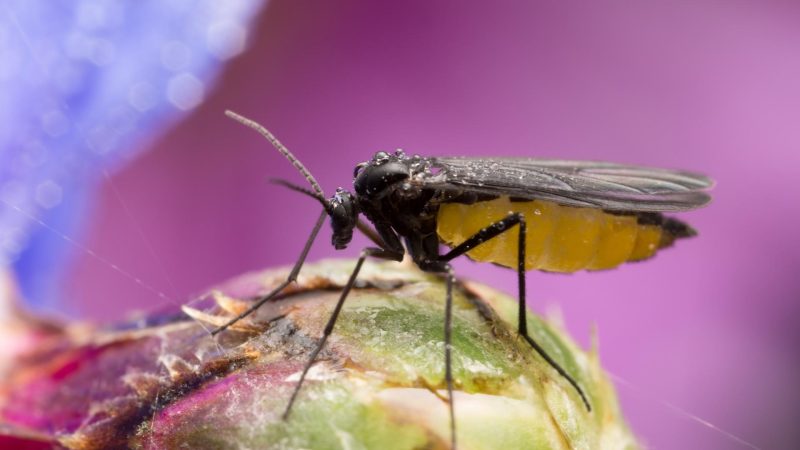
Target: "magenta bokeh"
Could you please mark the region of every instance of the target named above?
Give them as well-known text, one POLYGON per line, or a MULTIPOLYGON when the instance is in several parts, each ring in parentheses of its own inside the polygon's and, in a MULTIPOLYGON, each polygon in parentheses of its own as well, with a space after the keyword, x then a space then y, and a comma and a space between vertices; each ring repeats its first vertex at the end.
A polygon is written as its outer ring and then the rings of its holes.
MULTIPOLYGON (((623 406, 636 433, 652 448, 748 448, 671 410, 667 401, 764 448, 796 448, 800 443, 797 408, 800 402, 797 316, 800 312, 797 178, 800 174, 800 5, 790 2, 703 1, 656 4, 589 3, 579 6, 558 3, 426 2, 319 2, 284 0, 271 3, 254 30, 250 50, 233 64, 205 104, 104 186, 86 240, 87 246, 178 303, 207 286, 247 270, 293 262, 319 210, 313 202, 266 183, 267 176, 298 178, 289 165, 254 133, 223 117, 222 110, 230 108, 263 122, 306 163, 326 190, 349 185, 354 164, 370 157, 374 151, 398 148, 425 155, 511 155, 606 160, 702 171, 717 179, 712 206, 681 216, 700 230, 700 237, 680 243, 647 263, 629 265, 614 271, 566 276, 531 273, 528 284, 530 305, 541 312, 556 304, 571 331, 588 347, 592 327, 597 327, 604 366, 637 387, 619 386, 623 406)), ((67 287, 74 315, 117 320, 133 310, 164 306, 164 300, 99 260, 82 253, 67 287)), ((514 277, 509 271, 464 260, 457 265, 459 273, 514 293, 514 277)), ((362 240, 345 252, 335 253, 325 232, 310 257, 354 257, 362 240)))

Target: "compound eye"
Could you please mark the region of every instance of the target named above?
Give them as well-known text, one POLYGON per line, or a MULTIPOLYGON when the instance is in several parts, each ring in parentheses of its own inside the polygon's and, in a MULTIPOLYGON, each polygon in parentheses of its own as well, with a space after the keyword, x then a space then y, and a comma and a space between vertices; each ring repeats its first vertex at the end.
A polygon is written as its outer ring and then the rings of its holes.
POLYGON ((363 163, 361 163, 355 166, 353 174, 353 178, 355 179, 364 168, 368 164, 365 162, 363 163))

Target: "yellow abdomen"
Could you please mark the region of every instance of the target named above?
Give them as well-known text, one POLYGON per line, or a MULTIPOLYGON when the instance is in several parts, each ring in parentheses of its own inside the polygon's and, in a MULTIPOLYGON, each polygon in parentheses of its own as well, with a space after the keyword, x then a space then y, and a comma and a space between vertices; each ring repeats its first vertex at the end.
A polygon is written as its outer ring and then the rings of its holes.
MULTIPOLYGON (((437 231, 441 240, 450 247, 456 246, 483 228, 505 217, 513 211, 525 215, 527 227, 525 268, 557 272, 572 272, 584 269, 593 270, 614 268, 624 262, 641 260, 653 256, 662 244, 662 226, 639 224, 636 216, 611 214, 599 209, 562 206, 555 203, 540 200, 513 202, 507 197, 500 197, 494 200, 469 204, 448 203, 440 205, 437 220, 437 231)), ((512 268, 517 268, 519 227, 515 225, 512 229, 470 250, 467 254, 473 260, 493 263, 512 268)))

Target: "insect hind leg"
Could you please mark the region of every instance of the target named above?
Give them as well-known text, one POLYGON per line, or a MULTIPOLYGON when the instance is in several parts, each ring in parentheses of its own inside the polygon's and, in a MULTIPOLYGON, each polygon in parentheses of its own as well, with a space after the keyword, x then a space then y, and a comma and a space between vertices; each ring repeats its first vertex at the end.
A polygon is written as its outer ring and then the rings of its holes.
POLYGON ((466 253, 477 246, 494 238, 509 230, 515 225, 519 227, 517 272, 518 276, 518 333, 546 362, 574 387, 588 411, 591 411, 591 406, 585 393, 578 384, 576 380, 565 371, 529 334, 527 327, 526 292, 525 273, 526 249, 526 235, 527 228, 525 217, 520 213, 516 212, 510 214, 504 218, 483 228, 447 253, 439 257, 440 261, 447 262, 466 253))

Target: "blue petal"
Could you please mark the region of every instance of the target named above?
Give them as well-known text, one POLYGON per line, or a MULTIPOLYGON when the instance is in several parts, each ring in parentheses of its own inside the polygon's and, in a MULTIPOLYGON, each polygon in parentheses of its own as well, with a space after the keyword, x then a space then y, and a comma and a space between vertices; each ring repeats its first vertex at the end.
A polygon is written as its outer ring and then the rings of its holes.
POLYGON ((107 170, 114 170, 131 158, 146 140, 152 139, 202 102, 224 63, 245 49, 248 22, 265 2, 261 0, 211 0, 81 1, 13 0, 0 5, 0 267, 13 263, 24 297, 36 308, 57 308, 59 294, 54 287, 68 264, 69 253, 75 250, 91 206, 93 188, 107 170))

